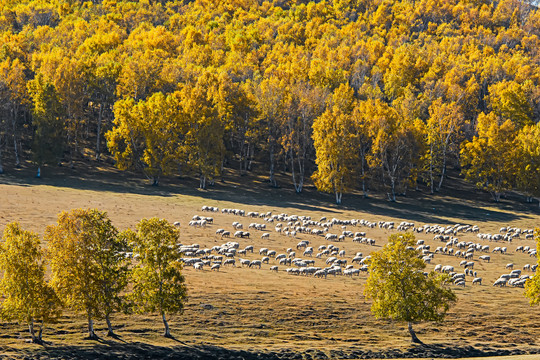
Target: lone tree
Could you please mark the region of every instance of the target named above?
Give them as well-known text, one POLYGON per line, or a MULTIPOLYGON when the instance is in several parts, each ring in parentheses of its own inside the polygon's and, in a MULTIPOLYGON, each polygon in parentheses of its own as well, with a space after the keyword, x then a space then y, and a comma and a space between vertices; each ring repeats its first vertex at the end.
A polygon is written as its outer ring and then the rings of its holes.
MULTIPOLYGON (((540 275, 537 271, 532 278, 528 279, 525 285, 525 296, 529 298, 530 304, 531 306, 540 304, 540 275)), ((535 228, 535 235, 537 246, 537 261, 540 266, 540 256, 538 255, 540 251, 540 228, 535 228)))
POLYGON ((95 209, 76 209, 69 212, 63 212, 59 214, 57 224, 47 227, 45 237, 48 242, 48 248, 51 265, 52 279, 52 284, 61 298, 67 306, 76 311, 83 311, 87 314, 89 339, 97 339, 94 329, 94 319, 105 319, 107 323, 109 336, 114 336, 110 319, 111 313, 120 308, 121 299, 120 294, 127 285, 129 272, 125 254, 127 247, 127 239, 123 236, 119 236, 117 230, 112 224, 106 213, 95 209))
POLYGON ((369 263, 370 272, 365 289, 365 295, 373 301, 371 308, 372 313, 378 318, 386 318, 407 322, 412 342, 421 344, 413 329, 413 323, 424 321, 441 321, 450 307, 456 300, 456 295, 445 286, 449 276, 432 272, 425 276, 424 272, 425 264, 414 247, 416 244, 414 235, 409 233, 398 233, 389 237, 388 244, 379 251, 372 253, 369 263))
POLYGON ((181 271, 182 267, 180 260, 180 254, 177 249, 177 243, 179 235, 178 229, 164 219, 153 218, 149 219, 142 219, 137 225, 137 233, 132 235, 132 242, 134 258, 139 260, 134 265, 132 275, 133 291, 131 295, 135 309, 138 313, 157 312, 161 315, 165 330, 164 337, 171 337, 169 326, 166 317, 167 313, 179 313, 183 311, 186 294, 185 281, 181 271))
POLYGON ((3 273, 0 282, 0 291, 4 298, 0 306, 0 316, 5 320, 16 319, 20 322, 27 324, 33 343, 42 344, 42 334, 45 323, 55 321, 60 315, 60 301, 53 290, 45 280, 45 264, 42 258, 42 251, 40 247, 40 240, 37 234, 21 229, 18 223, 9 223, 4 230, 3 241, 0 245, 0 269, 3 273), (35 334, 35 325, 39 322, 39 333, 35 334))

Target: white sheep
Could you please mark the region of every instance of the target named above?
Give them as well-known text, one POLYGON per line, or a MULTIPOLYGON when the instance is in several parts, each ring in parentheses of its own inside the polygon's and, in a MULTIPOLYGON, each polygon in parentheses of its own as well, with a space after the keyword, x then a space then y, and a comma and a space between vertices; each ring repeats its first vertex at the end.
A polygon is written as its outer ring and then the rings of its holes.
POLYGON ((223 264, 224 266, 226 265, 230 265, 235 266, 235 259, 226 259, 223 264))
POLYGON ((490 260, 490 256, 486 255, 482 255, 484 256, 479 256, 479 259, 482 260, 487 261, 489 264, 490 260))
POLYGON ((219 270, 221 266, 221 265, 217 263, 213 265, 212 264, 211 269, 213 271, 219 271, 219 270))
POLYGON ((260 269, 262 265, 262 261, 260 260, 254 260, 250 262, 249 266, 250 268, 253 267, 257 266, 260 269))

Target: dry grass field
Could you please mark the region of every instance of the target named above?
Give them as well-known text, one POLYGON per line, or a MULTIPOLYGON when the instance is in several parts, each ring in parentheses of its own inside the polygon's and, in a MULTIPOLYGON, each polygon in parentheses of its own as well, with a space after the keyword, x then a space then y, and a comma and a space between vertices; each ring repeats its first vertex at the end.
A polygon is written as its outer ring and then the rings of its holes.
MULTIPOLYGON (((470 276, 464 288, 454 287, 459 299, 444 322, 417 324, 417 333, 426 346, 410 345, 406 324, 374 319, 363 295, 366 273, 351 278, 342 276, 321 279, 287 274, 283 265, 276 274, 268 269, 276 264, 273 258, 259 269, 236 268, 222 267, 220 271, 185 269, 189 295, 184 314, 172 317, 170 324, 175 340, 161 338, 162 324, 157 316, 114 315, 113 322, 120 339, 85 340, 85 321, 83 316, 66 312, 58 324, 50 325, 43 334, 47 344, 43 347, 26 343, 27 329, 14 323, 0 323, 0 353, 7 357, 80 358, 206 358, 271 359, 426 357, 465 357, 540 353, 540 308, 530 308, 521 288, 495 288, 491 283, 506 271, 505 264, 514 263, 516 269, 537 260, 514 250, 519 245, 535 246, 534 241, 521 238, 505 244, 479 240, 475 234, 458 234, 460 240, 478 242, 485 245, 509 247, 507 255, 491 254, 491 263, 480 262, 475 252, 475 269, 484 280, 483 286, 472 286, 470 276)), ((8 222, 17 221, 25 228, 42 234, 46 225, 54 223, 58 212, 80 207, 106 210, 118 229, 132 227, 142 218, 155 216, 181 222, 181 243, 211 248, 227 241, 214 234, 217 228, 233 231, 231 223, 238 220, 246 229, 250 222, 263 223, 263 220, 218 213, 201 213, 201 205, 250 211, 305 215, 313 218, 364 219, 371 221, 410 221, 416 224, 478 224, 481 233, 497 233, 500 227, 509 225, 524 228, 540 227, 540 212, 535 205, 527 204, 517 198, 507 198, 500 204, 491 203, 487 194, 478 192, 453 179, 453 190, 431 197, 412 193, 393 204, 379 197, 344 196, 344 205, 338 208, 332 204, 332 196, 317 193, 309 186, 303 195, 297 195, 289 189, 273 189, 258 179, 244 179, 244 183, 218 182, 208 191, 196 190, 196 182, 190 179, 167 179, 161 187, 151 187, 134 177, 129 179, 105 167, 106 175, 66 169, 52 176, 36 179, 26 169, 0 176, 0 232, 8 222), (187 226, 188 221, 196 214, 214 217, 214 223, 203 229, 187 226)), ((258 249, 264 247, 283 253, 301 240, 309 240, 316 251, 319 245, 329 245, 321 236, 299 234, 294 238, 276 233, 272 224, 267 224, 269 239, 261 239, 262 232, 250 229, 251 239, 237 239, 241 248, 253 244, 255 251, 244 258, 259 259, 258 249)), ((368 253, 380 249, 389 235, 395 232, 377 228, 347 227, 352 231, 365 231, 367 236, 376 240, 375 246, 353 243, 351 238, 333 245, 345 250, 349 263, 356 252, 368 253)), ((436 264, 452 265, 459 271, 460 258, 446 255, 436 255, 428 270, 436 264)), ((418 234, 434 249, 443 243, 433 240, 433 235, 418 234)), ((105 334, 105 324, 97 323, 98 335, 105 334)), ((325 267, 324 258, 315 260, 315 266, 325 267)), ((341 234, 341 227, 336 227, 329 232, 341 234)))

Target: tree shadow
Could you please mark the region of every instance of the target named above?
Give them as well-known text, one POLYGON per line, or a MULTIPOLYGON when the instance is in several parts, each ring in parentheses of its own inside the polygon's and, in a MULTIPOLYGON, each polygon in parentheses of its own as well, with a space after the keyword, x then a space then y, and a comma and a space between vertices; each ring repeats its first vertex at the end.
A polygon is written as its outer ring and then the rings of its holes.
POLYGON ((239 350, 210 345, 189 345, 185 344, 173 346, 154 345, 140 342, 118 343, 113 341, 109 343, 95 343, 91 346, 61 345, 51 345, 35 350, 7 347, 3 347, 3 355, 9 357, 60 359, 150 359, 172 358, 183 360, 191 359, 220 360, 234 359, 255 360, 269 360, 314 358, 444 358, 480 357, 508 355, 517 355, 529 353, 539 353, 540 349, 509 349, 499 348, 495 349, 487 346, 476 347, 466 344, 457 345, 453 344, 415 344, 402 348, 388 348, 384 349, 359 346, 346 346, 329 350, 323 350, 309 349, 301 351, 296 351, 289 348, 277 349, 273 351, 239 350))
MULTIPOLYGON (((384 193, 376 193, 367 198, 360 193, 345 194, 341 205, 334 204, 334 195, 318 192, 313 185, 306 184, 302 193, 297 194, 291 186, 275 188, 265 181, 263 176, 252 175, 243 177, 237 176, 229 169, 225 182, 217 181, 206 190, 198 189, 198 180, 193 177, 164 177, 160 186, 152 186, 142 178, 140 174, 118 170, 110 166, 100 170, 87 165, 71 169, 64 167, 50 169, 51 174, 40 179, 35 179, 27 169, 23 168, 14 172, 0 176, 0 184, 9 184, 23 186, 50 185, 55 187, 104 192, 125 193, 164 197, 189 196, 198 198, 211 204, 229 202, 235 207, 293 208, 298 210, 334 214, 350 211, 362 211, 376 216, 425 223, 450 224, 457 219, 465 219, 470 223, 476 221, 495 221, 508 222, 537 216, 540 212, 537 206, 525 204, 521 198, 511 193, 498 204, 491 201, 488 193, 478 190, 458 177, 454 177, 446 183, 447 188, 434 195, 427 193, 427 189, 408 192, 407 196, 399 196, 397 202, 391 202, 386 199, 384 193)), ((290 182, 286 174, 279 174, 277 179, 283 184, 290 182)))

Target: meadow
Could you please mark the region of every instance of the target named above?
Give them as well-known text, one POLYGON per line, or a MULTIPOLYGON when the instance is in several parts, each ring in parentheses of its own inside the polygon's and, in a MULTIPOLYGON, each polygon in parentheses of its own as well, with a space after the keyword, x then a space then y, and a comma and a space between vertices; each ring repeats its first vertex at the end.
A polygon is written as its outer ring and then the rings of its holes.
MULTIPOLYGON (((161 338, 162 324, 158 316, 145 316, 116 314, 112 319, 118 339, 105 338, 106 324, 99 321, 96 326, 100 341, 85 341, 85 317, 66 311, 59 322, 48 326, 44 334, 45 346, 28 344, 27 328, 16 323, 1 323, 0 354, 10 357, 77 358, 143 358, 173 356, 177 358, 238 358, 253 359, 292 358, 304 359, 319 358, 451 357, 535 354, 540 352, 540 309, 529 306, 521 288, 500 288, 491 286, 510 262, 520 269, 526 264, 534 264, 536 259, 515 250, 518 245, 535 247, 534 241, 522 237, 510 243, 480 240, 473 233, 459 233, 458 239, 491 246, 508 246, 507 255, 492 254, 489 264, 478 260, 479 253, 474 253, 475 269, 483 280, 483 286, 472 286, 469 276, 465 287, 453 287, 459 299, 442 323, 419 323, 415 328, 425 346, 412 346, 404 323, 375 319, 370 312, 370 303, 363 295, 366 273, 351 277, 333 276, 324 279, 286 274, 281 264, 277 273, 268 269, 277 263, 272 259, 259 270, 237 267, 222 267, 219 271, 184 269, 189 295, 184 314, 171 317, 170 325, 174 339, 161 338)), ((342 206, 332 205, 332 196, 318 193, 308 186, 300 196, 291 189, 269 187, 262 177, 239 178, 242 182, 218 182, 208 190, 196 190, 196 180, 171 178, 158 187, 148 186, 145 182, 107 168, 89 172, 81 170, 61 170, 37 180, 24 169, 0 177, 0 231, 10 221, 18 221, 26 229, 42 234, 46 226, 54 223, 59 212, 76 208, 96 208, 106 211, 118 229, 133 228, 140 219, 154 216, 181 222, 181 244, 199 244, 201 248, 210 248, 230 240, 238 241, 241 248, 252 244, 256 252, 242 256, 251 260, 261 258, 257 250, 264 247, 283 253, 301 240, 308 240, 313 248, 330 244, 323 237, 298 233, 295 238, 277 233, 272 224, 267 224, 268 239, 261 239, 262 232, 250 229, 250 239, 222 239, 214 232, 221 227, 232 232, 232 222, 237 221, 246 227, 252 222, 263 223, 263 220, 226 214, 200 212, 203 205, 254 211, 303 215, 318 221, 321 217, 344 219, 365 219, 371 221, 413 222, 418 226, 425 224, 478 224, 481 233, 498 233, 501 227, 508 226, 530 229, 540 225, 540 212, 536 205, 525 203, 521 197, 511 193, 498 204, 491 202, 489 195, 466 186, 457 177, 451 180, 451 190, 432 196, 416 196, 413 190, 393 204, 375 193, 366 199, 359 195, 345 195, 342 206), (203 229, 186 225, 195 214, 214 217, 214 222, 203 229)), ((346 251, 345 259, 350 263, 357 251, 366 255, 381 248, 393 230, 349 226, 346 230, 367 232, 366 236, 376 240, 375 246, 353 243, 351 238, 333 244, 346 251)), ((453 265, 459 273, 461 258, 437 254, 427 270, 433 269, 436 264, 453 265)), ((424 239, 433 249, 444 244, 433 239, 433 234, 416 234, 417 239, 424 239)), ((315 266, 325 267, 324 259, 315 258, 315 266)), ((339 226, 329 232, 340 234, 342 230, 339 226)))

